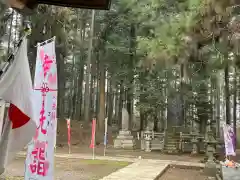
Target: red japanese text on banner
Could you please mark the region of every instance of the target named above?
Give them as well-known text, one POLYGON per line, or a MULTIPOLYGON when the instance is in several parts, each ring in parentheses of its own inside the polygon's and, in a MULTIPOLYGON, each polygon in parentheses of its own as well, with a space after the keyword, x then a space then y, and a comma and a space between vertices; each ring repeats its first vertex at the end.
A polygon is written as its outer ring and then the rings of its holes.
POLYGON ((25 175, 25 180, 35 179, 36 180, 54 180, 54 149, 56 141, 56 131, 57 121, 56 117, 57 101, 57 70, 56 65, 55 42, 55 38, 54 38, 42 45, 38 45, 37 50, 37 55, 35 72, 34 87, 34 99, 35 105, 34 109, 35 113, 39 118, 35 136, 33 139, 32 143, 30 143, 28 147, 28 151, 26 160, 25 175))

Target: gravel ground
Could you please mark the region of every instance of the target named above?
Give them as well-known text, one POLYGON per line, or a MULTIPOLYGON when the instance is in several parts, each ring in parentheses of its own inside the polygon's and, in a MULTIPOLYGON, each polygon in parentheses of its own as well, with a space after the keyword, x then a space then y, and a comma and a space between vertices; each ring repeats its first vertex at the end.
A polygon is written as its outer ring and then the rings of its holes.
POLYGON ((202 170, 188 169, 174 168, 170 168, 157 180, 208 180, 208 177, 204 175, 202 170))
MULTIPOLYGON (((97 180, 114 172, 121 168, 122 168, 128 165, 128 163, 126 162, 103 161, 97 160, 87 160, 75 159, 71 159, 63 158, 65 159, 57 158, 55 164, 56 169, 55 174, 55 179, 58 180, 97 180)), ((22 158, 18 158, 9 166, 5 174, 8 177, 5 179, 12 180, 23 180, 24 166, 24 159, 22 158)))

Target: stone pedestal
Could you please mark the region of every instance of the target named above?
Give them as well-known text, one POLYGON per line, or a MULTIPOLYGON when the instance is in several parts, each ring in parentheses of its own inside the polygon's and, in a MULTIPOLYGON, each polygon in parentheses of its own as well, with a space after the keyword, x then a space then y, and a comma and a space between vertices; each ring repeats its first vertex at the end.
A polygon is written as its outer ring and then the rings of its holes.
POLYGON ((132 136, 130 131, 121 130, 120 132, 119 130, 119 135, 117 137, 114 141, 114 148, 132 149, 135 149, 136 145, 135 139, 132 137, 134 136, 132 136))
POLYGON ((196 134, 192 134, 192 141, 191 139, 192 145, 192 150, 191 154, 194 155, 198 153, 198 149, 197 144, 198 143, 197 136, 196 134))
POLYGON ((193 143, 192 151, 191 154, 194 155, 198 154, 198 148, 196 143, 193 143))
POLYGON ((151 142, 152 138, 151 140, 152 131, 148 130, 148 127, 147 130, 145 132, 145 151, 147 152, 151 152, 151 142))
POLYGON ((229 167, 221 166, 221 172, 222 180, 239 180, 240 178, 240 169, 238 168, 233 168, 229 167))
POLYGON ((206 175, 213 177, 215 177, 217 173, 217 170, 216 163, 212 161, 207 161, 205 164, 205 166, 204 171, 206 175))
POLYGON ((215 177, 217 173, 217 169, 215 161, 214 154, 216 151, 215 147, 217 142, 214 138, 212 132, 210 131, 208 131, 205 141, 206 145, 206 149, 207 161, 205 165, 205 169, 204 169, 206 174, 210 176, 215 177))
POLYGON ((0 178, 1 176, 2 175, 3 175, 5 171, 5 168, 0 168, 0 178))

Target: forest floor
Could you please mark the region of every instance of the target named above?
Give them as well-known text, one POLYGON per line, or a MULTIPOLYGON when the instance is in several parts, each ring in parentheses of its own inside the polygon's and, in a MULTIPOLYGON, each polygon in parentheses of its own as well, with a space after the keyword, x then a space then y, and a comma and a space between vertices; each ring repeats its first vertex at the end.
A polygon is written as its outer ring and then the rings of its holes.
MULTIPOLYGON (((194 156, 189 155, 191 154, 184 154, 170 155, 164 154, 158 151, 154 151, 150 153, 144 152, 139 149, 133 150, 113 149, 113 140, 117 135, 112 131, 111 127, 108 127, 108 145, 106 151, 106 156, 136 158, 140 157, 146 159, 172 160, 177 161, 199 162, 204 159, 202 155, 194 156)), ((75 154, 92 154, 92 150, 89 147, 91 140, 91 124, 85 126, 77 121, 72 121, 71 126, 71 153, 75 154)), ((69 152, 67 141, 67 126, 65 121, 59 121, 58 125, 57 148, 56 152, 65 154, 69 152)), ((104 133, 96 132, 96 143, 95 154, 99 156, 104 156, 104 147, 103 143, 104 133)))
MULTIPOLYGON (((117 134, 115 133, 113 128, 109 126, 108 129, 108 145, 106 151, 106 156, 117 156, 124 157, 137 158, 141 155, 141 158, 150 159, 171 160, 182 161, 195 162, 199 162, 204 159, 204 155, 191 156, 190 154, 185 154, 169 155, 156 151, 149 153, 144 152, 139 149, 134 150, 130 150, 114 149, 113 146, 113 141, 117 134)), ((71 121, 71 153, 87 154, 91 154, 92 150, 89 147, 91 140, 91 123, 85 125, 78 121, 71 121)), ((57 149, 57 153, 68 153, 67 134, 67 128, 66 121, 60 120, 62 121, 58 121, 57 149)), ((100 132, 96 131, 96 147, 95 151, 96 155, 101 156, 104 154, 104 145, 103 147, 104 132, 100 132)), ((236 151, 237 156, 233 158, 235 161, 240 162, 240 149, 236 151)))
MULTIPOLYGON (((150 152, 150 153, 139 150, 125 150, 115 149, 111 147, 107 149, 106 150, 106 156, 115 157, 135 158, 137 158, 141 157, 141 159, 146 159, 165 160, 176 161, 197 162, 201 162, 204 158, 204 156, 200 155, 196 156, 192 156, 189 154, 179 154, 175 155, 171 154, 164 154, 160 152, 156 151, 150 152)), ((92 153, 92 149, 91 149, 87 146, 82 146, 80 147, 76 146, 72 146, 71 151, 72 154, 84 154, 91 155, 92 153)), ((103 156, 104 154, 104 148, 103 146, 99 146, 95 148, 95 155, 98 156, 103 156)), ((62 148, 57 148, 56 153, 63 154, 68 154, 68 147, 60 147, 62 148)))

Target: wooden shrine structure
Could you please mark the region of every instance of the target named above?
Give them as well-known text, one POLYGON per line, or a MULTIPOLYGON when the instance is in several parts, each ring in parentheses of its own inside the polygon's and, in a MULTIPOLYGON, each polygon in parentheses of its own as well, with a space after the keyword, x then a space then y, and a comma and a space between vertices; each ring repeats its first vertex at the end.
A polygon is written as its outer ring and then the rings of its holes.
POLYGON ((28 14, 32 12, 39 4, 43 4, 59 6, 66 7, 78 8, 91 9, 107 10, 110 8, 111 0, 0 0, 0 2, 1 2, 8 5, 12 8, 18 11, 19 13, 24 14, 28 14))

